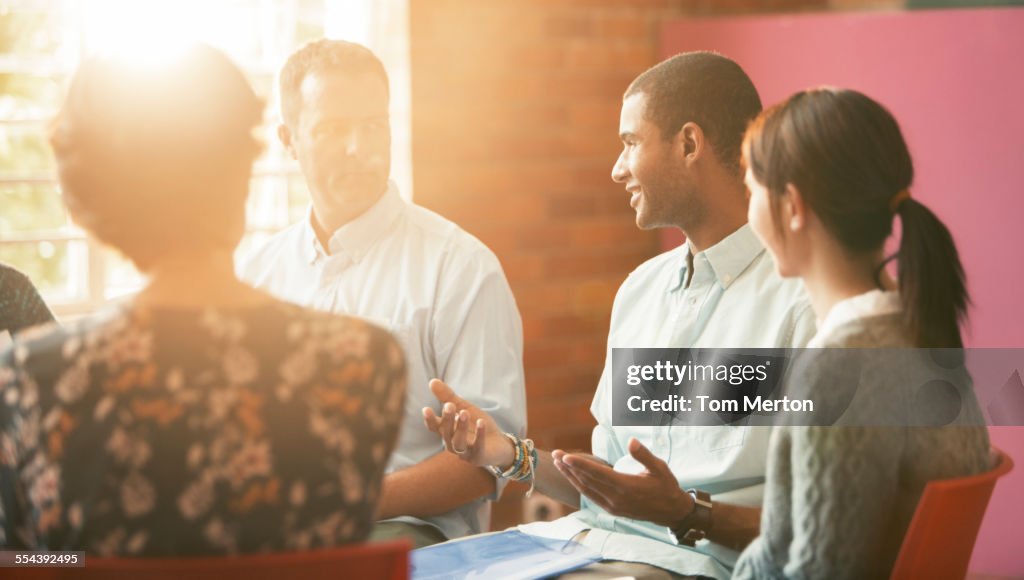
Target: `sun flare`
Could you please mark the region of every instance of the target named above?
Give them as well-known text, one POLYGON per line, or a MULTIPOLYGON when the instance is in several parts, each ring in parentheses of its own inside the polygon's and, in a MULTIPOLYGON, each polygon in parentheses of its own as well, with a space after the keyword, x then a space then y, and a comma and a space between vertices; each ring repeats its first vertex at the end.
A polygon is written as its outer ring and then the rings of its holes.
POLYGON ((210 0, 86 0, 81 3, 84 36, 83 43, 86 53, 136 61, 143 64, 157 64, 173 59, 188 47, 197 43, 207 43, 220 48, 238 47, 244 40, 237 14, 237 1, 210 0))

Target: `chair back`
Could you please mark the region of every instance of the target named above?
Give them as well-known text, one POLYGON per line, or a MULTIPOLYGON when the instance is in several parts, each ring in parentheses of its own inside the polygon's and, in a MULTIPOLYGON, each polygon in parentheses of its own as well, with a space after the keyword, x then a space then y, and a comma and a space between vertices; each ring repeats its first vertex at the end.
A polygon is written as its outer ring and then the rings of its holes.
POLYGON ((993 447, 993 468, 987 472, 967 477, 934 481, 927 484, 913 516, 891 574, 893 580, 925 578, 935 580, 964 578, 983 517, 997 479, 1011 471, 1013 463, 1009 456, 993 447))

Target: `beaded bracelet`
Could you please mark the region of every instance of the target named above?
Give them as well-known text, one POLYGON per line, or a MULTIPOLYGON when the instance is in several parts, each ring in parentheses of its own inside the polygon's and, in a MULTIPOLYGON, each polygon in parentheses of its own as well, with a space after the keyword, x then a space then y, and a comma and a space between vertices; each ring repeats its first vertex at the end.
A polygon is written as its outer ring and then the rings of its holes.
POLYGON ((535 485, 535 471, 538 460, 538 454, 531 439, 521 439, 510 433, 503 434, 511 441, 515 450, 515 456, 512 466, 503 471, 497 466, 489 466, 489 468, 496 477, 512 479, 518 481, 530 480, 530 487, 525 496, 530 497, 535 485))
POLYGON ((521 469, 523 460, 522 449, 519 439, 513 435, 508 433, 503 434, 512 442, 515 453, 514 457, 514 461, 511 467, 503 472, 498 466, 489 466, 493 473, 494 472, 497 477, 504 478, 510 478, 514 475, 521 469))

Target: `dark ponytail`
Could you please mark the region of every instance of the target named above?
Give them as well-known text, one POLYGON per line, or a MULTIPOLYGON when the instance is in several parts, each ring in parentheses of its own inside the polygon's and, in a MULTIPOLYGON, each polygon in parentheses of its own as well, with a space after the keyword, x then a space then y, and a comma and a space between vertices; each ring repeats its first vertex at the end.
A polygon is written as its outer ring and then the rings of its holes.
MULTIPOLYGON (((959 326, 969 302, 963 269, 950 232, 927 207, 908 196, 914 173, 912 160, 898 123, 883 106, 860 92, 845 89, 820 88, 800 92, 765 111, 749 125, 743 144, 743 159, 755 178, 768 189, 770 204, 777 210, 777 199, 792 183, 825 227, 852 256, 878 253, 891 233, 895 215, 901 216, 902 234, 898 255, 898 283, 908 337, 915 346, 925 348, 962 348, 959 326)), ((884 267, 885 263, 877 265, 876 280, 884 267)))
POLYGON ((963 344, 959 329, 960 323, 965 316, 969 300, 963 268, 951 234, 944 224, 924 205, 912 199, 906 199, 899 205, 898 212, 903 226, 898 256, 898 284, 901 302, 906 322, 916 346, 924 348, 962 348, 963 344))

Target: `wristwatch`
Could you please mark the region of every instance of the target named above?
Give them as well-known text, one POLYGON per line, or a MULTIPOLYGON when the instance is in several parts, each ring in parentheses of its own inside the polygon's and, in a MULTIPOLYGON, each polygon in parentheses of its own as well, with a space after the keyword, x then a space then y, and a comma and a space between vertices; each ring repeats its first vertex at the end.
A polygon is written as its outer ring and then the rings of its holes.
POLYGON ((685 491, 693 498, 694 508, 692 512, 669 529, 678 544, 687 546, 694 547, 697 541, 704 539, 710 531, 712 523, 712 510, 713 506, 710 494, 704 491, 695 489, 690 489, 685 491))

